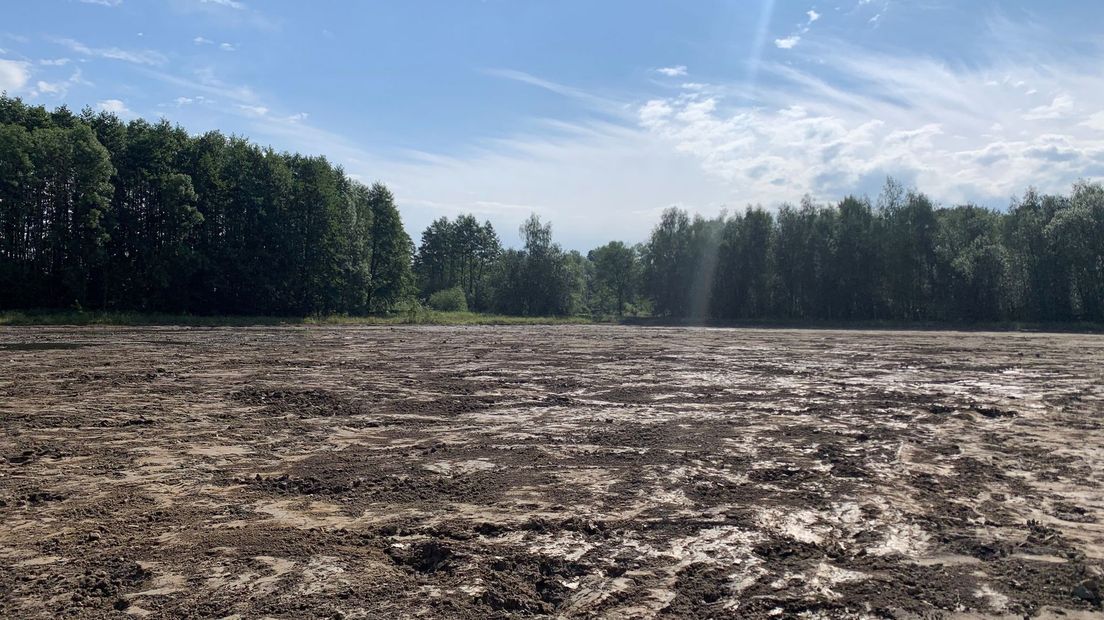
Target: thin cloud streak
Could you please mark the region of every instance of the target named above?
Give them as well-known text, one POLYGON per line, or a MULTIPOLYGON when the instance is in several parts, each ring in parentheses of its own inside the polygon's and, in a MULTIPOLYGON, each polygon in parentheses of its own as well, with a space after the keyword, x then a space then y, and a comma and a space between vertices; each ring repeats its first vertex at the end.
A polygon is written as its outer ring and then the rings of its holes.
POLYGON ((162 53, 151 50, 126 50, 115 47, 91 47, 79 41, 69 38, 54 38, 54 42, 67 48, 74 52, 87 56, 128 62, 136 64, 153 66, 165 64, 168 60, 162 53))

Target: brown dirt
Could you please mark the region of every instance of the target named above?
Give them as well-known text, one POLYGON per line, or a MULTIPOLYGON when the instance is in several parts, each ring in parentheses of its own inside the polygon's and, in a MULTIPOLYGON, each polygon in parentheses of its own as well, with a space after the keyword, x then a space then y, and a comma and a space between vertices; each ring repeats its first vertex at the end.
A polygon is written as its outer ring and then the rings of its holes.
POLYGON ((514 616, 724 618, 942 618, 1100 615, 1104 544, 1104 337, 1076 335, 553 327, 497 328, 0 328, 0 617, 411 617, 486 618, 514 616))

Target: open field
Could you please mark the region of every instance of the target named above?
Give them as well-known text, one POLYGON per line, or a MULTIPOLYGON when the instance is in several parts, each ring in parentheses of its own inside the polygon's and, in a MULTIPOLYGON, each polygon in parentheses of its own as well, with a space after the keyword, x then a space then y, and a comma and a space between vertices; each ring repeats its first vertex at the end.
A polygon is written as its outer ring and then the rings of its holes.
POLYGON ((1047 616, 1099 617, 1104 561, 1104 336, 1065 334, 662 329, 597 326, 509 327, 393 327, 310 326, 237 328, 0 327, 0 617, 379 617, 485 618, 520 614, 577 617, 926 618, 1047 616))

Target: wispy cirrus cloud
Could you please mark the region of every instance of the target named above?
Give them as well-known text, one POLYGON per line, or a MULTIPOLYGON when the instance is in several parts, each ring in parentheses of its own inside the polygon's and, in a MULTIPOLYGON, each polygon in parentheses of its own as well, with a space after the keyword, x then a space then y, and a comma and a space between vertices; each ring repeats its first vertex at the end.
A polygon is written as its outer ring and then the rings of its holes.
POLYGON ((174 10, 185 15, 200 14, 224 28, 250 27, 268 31, 279 31, 283 25, 277 10, 270 10, 276 3, 248 3, 237 0, 167 0, 170 7, 174 10))
MULTIPOLYGON (((363 141, 338 129, 343 121, 327 112, 308 117, 297 98, 280 99, 279 85, 256 78, 257 91, 228 65, 214 65, 222 40, 248 54, 261 48, 247 33, 225 34, 230 28, 250 24, 260 2, 238 8, 193 0, 174 0, 173 8, 205 20, 178 34, 188 51, 174 50, 173 64, 136 61, 127 73, 149 76, 161 110, 194 129, 228 128, 279 148, 326 155, 361 181, 385 180, 395 191, 409 229, 415 235, 436 216, 470 212, 493 218, 506 241, 530 211, 549 217, 564 245, 581 250, 614 237, 642 241, 661 209, 676 204, 705 214, 758 202, 768 207, 809 194, 819 200, 837 199, 850 192, 874 193, 889 174, 915 184, 941 202, 976 200, 997 207, 1032 183, 1043 191, 1063 191, 1078 177, 1104 177, 1104 78, 1095 67, 1104 63, 1104 49, 1085 44, 1072 54, 1037 31, 1008 33, 1008 24, 983 23, 970 49, 936 50, 886 44, 881 36, 826 38, 850 20, 849 33, 877 34, 866 21, 887 4, 880 0, 835 11, 810 9, 781 31, 770 31, 770 16, 748 62, 714 63, 690 50, 666 49, 660 57, 694 65, 693 78, 685 65, 630 59, 618 76, 599 88, 580 87, 570 66, 560 74, 539 74, 524 67, 485 69, 482 73, 555 103, 543 107, 556 117, 511 119, 493 128, 474 129, 462 141, 424 141, 415 152, 363 141), (501 133, 512 122, 522 129, 501 133), (784 52, 771 45, 777 36, 784 52), (746 66, 758 73, 749 81, 746 66)), ((30 61, 0 80, 19 83, 22 94, 36 91, 52 97, 66 71, 30 61)), ((111 58, 131 51, 80 44, 69 57, 82 62, 88 56, 111 58)), ((135 109, 144 104, 137 88, 100 93, 90 101, 118 95, 135 109)), ((106 62, 84 65, 92 74, 106 62)))
POLYGON ((1060 93, 1055 96, 1050 103, 1037 106, 1029 110, 1023 117, 1024 120, 1033 120, 1058 119, 1074 110, 1074 100, 1068 94, 1060 93))
MULTIPOLYGON (((545 121, 546 130, 488 142, 468 154, 423 156, 407 162, 369 160, 348 167, 362 175, 371 171, 391 181, 404 204, 404 214, 414 233, 438 215, 485 211, 490 204, 523 205, 552 216, 570 248, 602 242, 602 231, 609 227, 631 240, 644 238, 660 210, 674 204, 706 213, 758 203, 769 207, 809 195, 820 201, 837 200, 850 192, 876 194, 887 176, 895 176, 946 203, 973 201, 1000 207, 1031 184, 1046 192, 1066 191, 1078 178, 1104 178, 1104 77, 1092 68, 1104 63, 1104 52, 1095 57, 1045 57, 1040 50, 1025 51, 1039 63, 1023 62, 1015 53, 994 47, 990 58, 976 65, 954 65, 925 56, 876 52, 837 40, 801 47, 788 63, 768 62, 763 65, 763 85, 751 100, 739 81, 693 85, 678 94, 648 97, 633 104, 629 95, 621 102, 637 110, 634 120, 576 124, 568 131, 562 121, 545 121)), ((507 235, 526 213, 504 209, 494 215, 507 235)), ((557 83, 557 89, 577 94, 575 88, 557 83)))
POLYGON ((159 81, 189 93, 201 93, 236 103, 258 105, 258 94, 247 84, 231 84, 218 77, 214 69, 209 66, 195 70, 189 75, 182 75, 158 69, 143 69, 148 76, 159 81))
POLYGON ((48 95, 60 98, 66 97, 71 87, 78 85, 93 86, 93 84, 84 78, 81 69, 77 68, 65 79, 50 81, 42 80, 38 80, 30 93, 31 97, 36 97, 40 95, 48 95))
POLYGON ((250 116, 259 117, 267 116, 269 112, 269 108, 262 105, 256 105, 238 104, 237 108, 241 110, 250 116))
POLYGON ((247 7, 245 3, 235 0, 198 0, 202 4, 212 5, 224 7, 235 10, 245 10, 247 7))
POLYGON ((611 114, 622 114, 624 110, 623 102, 619 102, 590 92, 536 76, 526 72, 510 69, 492 68, 483 70, 488 75, 518 82, 546 90, 562 96, 577 100, 586 104, 596 110, 611 114))
POLYGON ((127 50, 116 47, 92 47, 74 39, 68 38, 55 38, 54 42, 67 48, 76 53, 87 56, 128 62, 143 65, 161 65, 167 62, 167 57, 159 52, 151 50, 127 50))
POLYGON ((1052 59, 1042 67, 1009 61, 976 68, 950 66, 928 58, 874 53, 835 41, 808 51, 810 62, 800 68, 775 63, 763 69, 776 79, 753 104, 690 92, 649 101, 639 107, 640 125, 687 156, 695 159, 712 175, 756 201, 789 198, 807 193, 826 199, 850 191, 867 189, 890 174, 910 180, 942 200, 994 200, 1012 195, 1031 183, 1049 191, 1060 191, 1079 177, 1104 174, 1104 136, 1077 128, 1094 125, 1094 112, 1104 107, 1104 77, 1088 68, 1104 59, 1052 59), (826 58, 832 69, 823 69, 812 61, 826 58))

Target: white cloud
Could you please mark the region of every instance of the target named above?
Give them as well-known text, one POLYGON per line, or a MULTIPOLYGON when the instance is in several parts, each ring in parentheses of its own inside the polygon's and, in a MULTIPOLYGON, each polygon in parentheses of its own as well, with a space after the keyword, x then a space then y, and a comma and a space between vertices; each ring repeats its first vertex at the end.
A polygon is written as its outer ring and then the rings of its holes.
POLYGON ((208 45, 213 44, 215 42, 202 36, 198 36, 193 39, 193 43, 196 45, 208 45))
POLYGON ((775 46, 780 49, 793 49, 801 40, 802 36, 809 32, 813 23, 820 19, 821 15, 814 10, 811 9, 806 12, 807 20, 804 24, 799 24, 796 32, 788 36, 775 39, 774 42, 775 46))
MULTIPOLYGON (((195 104, 213 103, 211 102, 213 101, 201 95, 197 95, 193 96, 180 96, 173 100, 173 105, 178 108, 195 104)), ((163 108, 165 104, 161 104, 163 108)))
POLYGON ((200 92, 231 101, 247 122, 250 136, 290 149, 328 155, 361 181, 385 180, 394 190, 406 224, 415 237, 434 217, 469 212, 492 219, 506 243, 516 243, 515 228, 531 211, 547 217, 566 247, 584 249, 613 238, 643 241, 663 207, 677 205, 708 214, 757 202, 769 207, 809 194, 819 201, 836 200, 851 192, 875 194, 887 175, 893 175, 944 202, 975 200, 998 207, 1031 184, 1045 192, 1066 191, 1075 179, 1101 175, 1104 164, 1104 79, 1097 69, 1104 56, 1048 58, 1029 48, 1020 56, 994 38, 989 57, 953 66, 925 56, 887 54, 809 37, 782 62, 763 64, 760 85, 749 95, 741 75, 728 82, 712 79, 707 88, 673 90, 664 84, 650 93, 609 98, 519 71, 488 72, 582 101, 599 109, 628 107, 635 112, 631 121, 591 122, 542 120, 536 129, 503 139, 478 141, 465 151, 446 153, 369 153, 349 137, 324 130, 299 113, 290 115, 273 102, 271 112, 250 90, 217 82, 211 72, 195 81, 172 78, 182 92, 200 92), (1038 117, 1025 126, 1023 115, 1033 113, 1038 117), (1027 94, 1031 88, 1047 96, 1027 94))
POLYGON ((37 81, 34 87, 29 93, 31 97, 37 97, 41 95, 50 95, 59 98, 65 97, 72 86, 79 85, 92 86, 92 84, 83 78, 81 70, 78 68, 66 79, 58 81, 48 82, 44 80, 37 81))
POLYGON ((488 69, 483 72, 489 75, 515 81, 537 87, 557 94, 566 97, 578 100, 590 106, 595 109, 614 114, 621 114, 623 110, 623 104, 582 90, 538 77, 522 71, 507 69, 488 69))
POLYGON ((648 127, 656 125, 663 122, 672 115, 673 111, 671 106, 668 102, 661 100, 650 100, 641 108, 639 113, 641 122, 648 127))
POLYGON ((801 38, 799 35, 792 35, 788 37, 780 38, 774 40, 775 46, 781 49, 791 49, 797 45, 801 38))
POLYGON ((237 10, 243 10, 247 7, 245 4, 236 0, 199 0, 201 4, 208 4, 221 6, 237 10))
POLYGON ((50 66, 63 66, 68 64, 72 61, 68 58, 58 58, 56 59, 45 59, 39 60, 39 65, 50 66))
POLYGON ((224 42, 220 44, 219 48, 224 51, 229 51, 231 52, 236 51, 236 47, 232 44, 224 42))
MULTIPOLYGON (((1061 94, 1054 97, 1051 103, 1046 105, 1034 107, 1027 113, 1023 115, 1024 120, 1031 120, 1054 119, 1062 117, 1072 110, 1074 103, 1073 99, 1067 94, 1061 94)), ((1016 86, 1021 86, 1023 82, 1017 82, 1016 86)), ((1032 91, 1030 91, 1024 94, 1031 94, 1032 91)))
POLYGON ((96 109, 105 112, 114 114, 123 118, 134 117, 134 113, 128 108, 124 102, 118 99, 107 99, 98 102, 96 105, 96 109))
POLYGON ((1104 131, 1104 111, 1100 112, 1097 112, 1093 114, 1080 124, 1087 127, 1101 131, 1104 131))
POLYGON ((51 83, 43 81, 37 81, 35 90, 39 93, 48 94, 64 94, 67 89, 66 85, 62 82, 57 82, 51 83))
POLYGON ((254 105, 238 104, 237 107, 250 116, 259 117, 266 116, 269 112, 269 108, 261 105, 254 105))
POLYGON ((0 59, 0 91, 5 91, 9 93, 15 93, 19 91, 26 85, 30 78, 30 66, 28 62, 10 60, 4 59, 0 59))
POLYGON ((1032 65, 995 51, 995 61, 972 67, 946 64, 922 57, 879 54, 837 41, 803 48, 797 61, 824 58, 828 63, 766 64, 764 85, 755 99, 747 99, 738 82, 712 87, 709 95, 693 91, 648 98, 637 104, 636 127, 601 123, 496 141, 469 154, 446 157, 422 155, 404 163, 353 155, 347 169, 364 176, 378 175, 392 185, 413 234, 437 216, 469 211, 491 217, 508 242, 514 225, 532 210, 549 217, 568 247, 586 248, 607 236, 643 240, 661 208, 675 204, 706 213, 756 202, 770 207, 809 194, 819 201, 836 200, 851 192, 876 194, 887 175, 895 176, 946 203, 971 200, 998 207, 1031 184, 1046 192, 1066 191, 1077 178, 1102 174, 1104 155, 1104 111, 1078 117, 1076 102, 1087 110, 1104 110, 1104 77, 1090 69, 1104 58, 1071 58, 1032 65), (1060 111, 1037 119, 1030 135, 1020 133, 1023 111, 1037 107, 1018 81, 1057 95, 1046 108, 1060 111))
POLYGON ((408 229, 415 236, 436 217, 471 212, 482 218, 490 218, 506 244, 517 245, 517 227, 531 213, 537 213, 553 224, 555 237, 570 249, 587 249, 616 238, 632 241, 643 241, 663 208, 676 204, 703 211, 717 211, 730 196, 696 162, 677 153, 648 133, 614 124, 596 123, 573 126, 558 126, 553 134, 516 136, 506 141, 497 141, 468 154, 449 157, 420 154, 405 160, 371 160, 347 163, 347 169, 364 177, 384 179, 395 191, 408 229), (464 184, 454 182, 463 177, 464 184))
MULTIPOLYGON (((235 85, 227 83, 217 77, 213 68, 205 68, 194 71, 194 79, 175 74, 158 70, 147 70, 148 74, 155 79, 172 86, 181 91, 195 93, 204 93, 200 95, 194 95, 183 98, 210 104, 215 101, 205 95, 209 95, 220 100, 224 99, 239 104, 258 106, 256 93, 247 85, 235 85)), ((178 105, 186 105, 177 98, 178 105)))
POLYGON ((687 75, 687 67, 683 65, 677 65, 679 66, 665 67, 656 69, 657 72, 668 77, 678 77, 687 75))
POLYGON ((124 50, 116 47, 98 48, 93 48, 73 39, 57 39, 56 42, 75 52, 83 55, 123 61, 146 65, 163 65, 167 60, 163 54, 150 50, 142 50, 136 51, 124 50))
POLYGON ((87 4, 91 4, 109 7, 116 7, 122 4, 123 0, 80 0, 80 2, 87 4))
POLYGON ((779 63, 765 68, 780 85, 764 89, 759 100, 751 103, 716 96, 682 95, 650 101, 639 107, 639 124, 697 162, 723 184, 738 190, 751 201, 791 200, 806 193, 825 199, 838 198, 846 191, 871 191, 887 175, 899 176, 941 200, 1000 200, 1033 184, 1047 191, 1063 191, 1076 179, 1104 166, 1104 139, 1076 129, 1077 124, 1104 128, 1104 117, 1077 117, 1075 101, 1092 100, 1091 110, 1104 108, 1104 77, 1087 69, 1100 59, 1046 64, 1045 69, 1015 64, 978 69, 952 67, 924 58, 881 55, 838 42, 808 51, 807 57, 828 59, 831 68, 803 70, 779 63), (1059 93, 1049 105, 1032 107, 1027 115, 1022 112, 1031 97, 1022 91, 1023 82, 1037 84, 1042 91, 1059 93), (1016 131, 1027 116, 1038 123, 1030 136, 1016 131), (1000 77, 1012 71, 1023 75, 1007 81, 1000 77))
POLYGON ((305 120, 309 117, 309 113, 301 112, 299 113, 293 114, 287 117, 287 120, 291 122, 300 122, 305 120))

